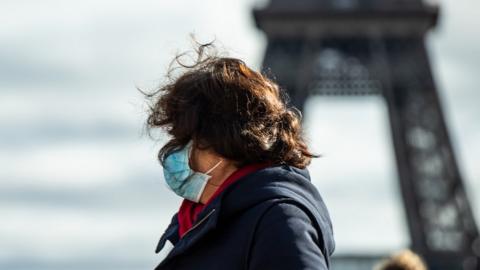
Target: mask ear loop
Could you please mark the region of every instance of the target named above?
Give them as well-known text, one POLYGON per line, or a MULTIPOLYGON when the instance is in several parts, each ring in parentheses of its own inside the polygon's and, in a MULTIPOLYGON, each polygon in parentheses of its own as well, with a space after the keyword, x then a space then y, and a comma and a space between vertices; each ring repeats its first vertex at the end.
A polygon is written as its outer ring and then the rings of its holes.
POLYGON ((217 167, 219 166, 217 165, 220 165, 223 160, 222 158, 219 162, 206 172, 204 173, 207 174, 208 174, 212 171, 217 167))
MULTIPOLYGON (((209 170, 204 174, 207 174, 214 170, 223 160, 223 159, 221 160, 209 170)), ((207 185, 211 185, 217 187, 221 186, 223 184, 221 183, 218 185, 214 184, 207 180, 207 185)))

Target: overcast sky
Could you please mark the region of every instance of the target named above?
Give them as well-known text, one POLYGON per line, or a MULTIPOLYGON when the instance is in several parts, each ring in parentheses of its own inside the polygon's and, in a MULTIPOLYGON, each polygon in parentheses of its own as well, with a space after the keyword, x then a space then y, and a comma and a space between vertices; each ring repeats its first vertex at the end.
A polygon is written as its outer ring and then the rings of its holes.
MULTIPOLYGON (((175 53, 189 49, 189 33, 195 33, 200 40, 206 41, 215 38, 231 56, 239 57, 258 70, 264 52, 265 36, 255 29, 250 12, 255 0, 227 1, 222 0, 180 1, 112 0, 54 1, 2 0, 0 4, 0 137, 0 243, 0 269, 137 269, 152 268, 156 263, 154 248, 159 237, 182 202, 164 186, 161 168, 154 157, 164 141, 153 142, 141 134, 145 115, 145 104, 134 86, 153 87, 161 81, 168 63, 175 53)), ((327 203, 333 220, 338 254, 353 252, 387 252, 406 246, 409 242, 396 181, 396 174, 385 105, 378 97, 355 99, 315 97, 308 102, 305 112, 305 127, 310 147, 326 156, 314 161, 310 167, 312 179, 327 203)), ((427 37, 432 63, 455 151, 476 216, 480 218, 480 169, 477 165, 480 157, 480 94, 478 90, 480 54, 480 2, 472 0, 442 1, 440 26, 427 37)))

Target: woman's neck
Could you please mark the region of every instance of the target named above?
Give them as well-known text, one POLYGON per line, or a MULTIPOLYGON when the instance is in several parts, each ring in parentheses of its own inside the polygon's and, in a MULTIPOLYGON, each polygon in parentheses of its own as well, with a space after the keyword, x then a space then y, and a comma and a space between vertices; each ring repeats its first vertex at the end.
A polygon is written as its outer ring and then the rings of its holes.
POLYGON ((225 163, 227 164, 223 164, 218 167, 211 173, 210 172, 211 177, 207 183, 205 188, 200 199, 200 203, 205 204, 206 204, 213 195, 225 180, 234 172, 239 168, 235 167, 233 164, 225 163))

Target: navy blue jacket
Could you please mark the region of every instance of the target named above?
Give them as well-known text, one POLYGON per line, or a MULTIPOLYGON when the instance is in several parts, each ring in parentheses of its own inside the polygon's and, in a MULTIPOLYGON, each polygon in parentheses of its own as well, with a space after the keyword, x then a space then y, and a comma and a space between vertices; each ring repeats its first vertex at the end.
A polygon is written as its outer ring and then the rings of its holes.
POLYGON ((173 216, 170 224, 161 237, 156 250, 165 256, 159 263, 155 270, 171 269, 180 270, 186 269, 225 270, 298 270, 329 269, 331 255, 335 246, 330 218, 326 207, 318 191, 311 183, 308 170, 285 165, 275 165, 250 173, 230 185, 207 205, 199 214, 193 227, 179 240, 177 214, 173 216))

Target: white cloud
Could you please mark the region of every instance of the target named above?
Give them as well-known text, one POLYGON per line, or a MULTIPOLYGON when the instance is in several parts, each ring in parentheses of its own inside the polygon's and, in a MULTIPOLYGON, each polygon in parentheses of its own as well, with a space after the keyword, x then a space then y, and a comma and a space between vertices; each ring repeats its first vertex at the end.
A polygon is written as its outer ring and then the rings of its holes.
POLYGON ((0 207, 4 219, 0 225, 0 237, 3 243, 0 249, 0 262, 6 262, 19 257, 26 261, 37 260, 46 261, 52 264, 96 261, 101 260, 111 263, 125 256, 126 261, 136 261, 140 258, 145 261, 153 262, 155 257, 153 252, 158 240, 171 217, 174 211, 166 211, 156 213, 152 212, 148 214, 143 211, 136 211, 128 210, 123 212, 84 211, 73 209, 48 209, 31 206, 27 207, 0 207))
POLYGON ((0 160, 3 168, 0 172, 0 179, 7 181, 3 186, 32 187, 48 187, 77 189, 114 183, 122 183, 128 180, 132 173, 142 168, 150 171, 158 169, 160 174, 159 166, 155 159, 155 150, 135 142, 128 144, 123 142, 109 144, 105 142, 95 143, 97 142, 73 143, 65 142, 61 143, 44 144, 21 151, 3 152, 0 156, 0 160))

